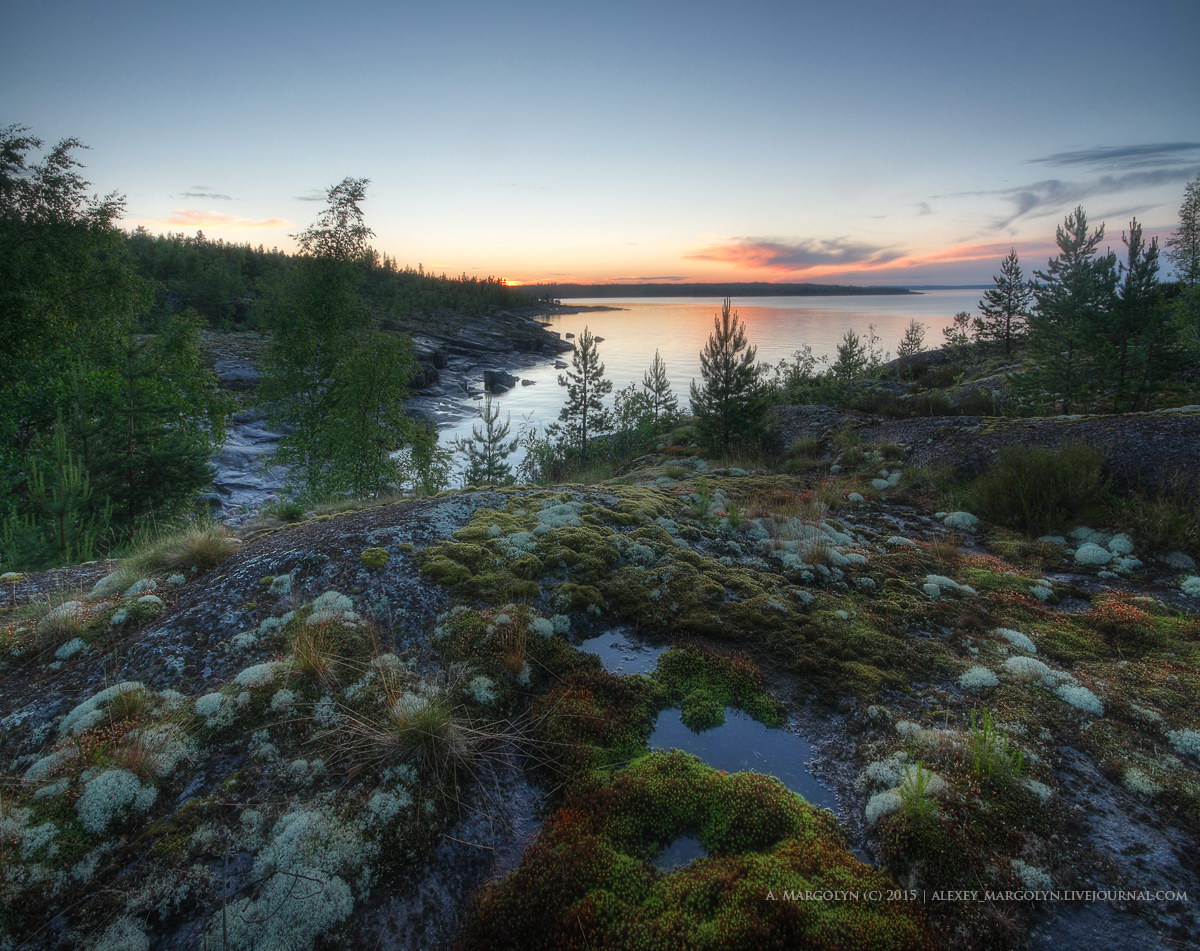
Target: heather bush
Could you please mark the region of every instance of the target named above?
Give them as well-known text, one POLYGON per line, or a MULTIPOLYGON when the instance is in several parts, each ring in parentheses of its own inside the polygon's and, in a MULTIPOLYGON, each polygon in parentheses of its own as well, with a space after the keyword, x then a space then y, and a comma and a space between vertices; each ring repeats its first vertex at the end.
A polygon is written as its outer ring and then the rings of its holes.
POLYGON ((974 510, 990 521, 1031 533, 1044 532, 1063 525, 1075 516, 1100 502, 1108 489, 1103 453, 1093 447, 1082 444, 1070 444, 1057 449, 1017 446, 1004 447, 990 471, 971 484, 966 493, 974 510))

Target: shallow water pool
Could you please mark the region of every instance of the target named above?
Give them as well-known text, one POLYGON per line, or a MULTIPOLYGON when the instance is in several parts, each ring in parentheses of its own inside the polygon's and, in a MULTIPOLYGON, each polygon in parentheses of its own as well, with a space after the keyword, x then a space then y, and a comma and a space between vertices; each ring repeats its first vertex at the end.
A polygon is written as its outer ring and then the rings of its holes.
POLYGON ((730 708, 725 711, 725 724, 701 733, 694 732, 682 722, 680 709, 671 709, 660 712, 648 744, 651 749, 678 749, 695 755, 711 767, 727 772, 754 771, 774 776, 812 805, 836 811, 836 795, 816 779, 807 766, 813 758, 812 746, 803 736, 785 729, 768 728, 740 710, 730 708))

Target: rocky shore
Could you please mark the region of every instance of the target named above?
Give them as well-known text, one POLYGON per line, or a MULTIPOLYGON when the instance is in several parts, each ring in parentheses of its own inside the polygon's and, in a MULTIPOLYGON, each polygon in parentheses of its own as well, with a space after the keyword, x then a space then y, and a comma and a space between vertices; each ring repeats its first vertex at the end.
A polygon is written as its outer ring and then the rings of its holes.
MULTIPOLYGON (((485 391, 502 392, 520 383, 516 372, 571 350, 573 346, 545 327, 543 311, 518 313, 502 311, 486 316, 469 316, 438 322, 412 337, 418 369, 413 381, 413 394, 405 403, 409 413, 439 428, 473 414, 473 400, 481 399, 485 391)), ((214 512, 224 518, 236 518, 286 491, 287 470, 271 464, 281 435, 269 426, 264 409, 254 404, 267 340, 262 334, 206 332, 204 339, 220 384, 244 404, 230 417, 225 443, 213 460, 215 474, 209 499, 214 512)))

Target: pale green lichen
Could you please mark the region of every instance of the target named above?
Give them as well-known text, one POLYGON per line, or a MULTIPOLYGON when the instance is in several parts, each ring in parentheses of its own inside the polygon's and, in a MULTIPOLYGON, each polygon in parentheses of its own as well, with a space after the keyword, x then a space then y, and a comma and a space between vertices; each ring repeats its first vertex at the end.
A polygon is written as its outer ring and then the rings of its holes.
POLYGON ((1063 683, 1054 688, 1056 695, 1072 706, 1084 712, 1093 714, 1097 716, 1103 716, 1105 708, 1100 700, 1091 690, 1077 683, 1063 683))
POLYGON ((1028 636, 1018 631, 1007 628, 996 628, 992 630, 992 634, 1003 639, 1016 649, 1028 653, 1037 653, 1037 647, 1028 636))
POLYGON ((1050 667, 1041 661, 1031 657, 1023 656, 1014 656, 1006 659, 1003 666, 1006 671, 1020 681, 1029 683, 1053 679, 1054 674, 1050 667))
POLYGON ((1051 876, 1040 868, 1029 864, 1020 859, 1012 859, 1011 864, 1013 869, 1025 889, 1031 891, 1050 891, 1053 887, 1053 880, 1051 876))
POLYGON ((1045 784, 1033 779, 1025 779, 1022 783, 1023 787, 1038 799, 1042 803, 1047 803, 1053 795, 1053 790, 1045 784))
POLYGON ((1188 729, 1168 731, 1167 737, 1177 753, 1183 756, 1190 756, 1200 759, 1200 731, 1188 729))
POLYGON ((67 660, 84 650, 88 646, 87 642, 80 638, 75 638, 58 647, 55 653, 56 660, 67 660))
POLYGON ((1123 782, 1126 788, 1138 795, 1150 798, 1162 791, 1162 786, 1142 770, 1136 767, 1128 767, 1125 772, 1123 782))
POLYGON ((122 916, 114 921, 98 936, 86 945, 86 951, 147 951, 150 947, 150 939, 144 932, 142 923, 128 916, 122 916))
POLYGON ((478 675, 469 682, 465 689, 468 695, 477 703, 482 706, 489 706, 495 703, 497 698, 495 683, 489 678, 483 675, 478 675))
POLYGON ((74 708, 64 717, 59 726, 60 735, 72 734, 77 735, 99 723, 103 717, 103 708, 108 702, 124 693, 146 689, 141 682, 128 681, 115 684, 101 691, 74 708))
POLYGON ((234 683, 240 686, 255 688, 263 687, 271 683, 279 672, 284 668, 284 663, 277 661, 272 661, 251 666, 241 671, 234 679, 234 683))
POLYGON ((197 715, 205 719, 205 723, 209 728, 218 729, 228 726, 233 723, 236 718, 236 710, 231 699, 218 691, 204 695, 196 700, 194 709, 197 715))
POLYGON ((887 790, 873 795, 868 802, 864 811, 867 822, 872 825, 885 816, 899 809, 903 803, 900 794, 894 790, 887 790))
POLYGON ((339 623, 351 625, 361 624, 361 618, 354 610, 353 603, 350 598, 336 591, 327 591, 322 594, 311 603, 310 610, 307 620, 308 624, 339 623))
POLYGON ((998 685, 999 681, 995 674, 988 667, 978 666, 973 666, 958 677, 958 683, 961 689, 968 691, 979 691, 989 689, 998 685))
POLYGON ((83 792, 74 806, 82 826, 86 831, 96 834, 103 832, 112 822, 149 809, 157 797, 157 789, 151 786, 144 786, 134 774, 124 769, 110 769, 102 772, 85 783, 83 792))
POLYGON ((311 947, 321 935, 350 916, 354 906, 354 894, 368 892, 372 881, 371 863, 378 851, 378 843, 362 836, 353 824, 341 821, 321 808, 309 806, 284 815, 275 823, 270 843, 258 856, 252 869, 254 877, 263 882, 256 895, 231 902, 225 912, 214 915, 208 926, 208 942, 237 951, 288 951, 311 947))
POLYGON ((1114 559, 1113 553, 1100 545, 1093 542, 1086 542, 1077 548, 1074 554, 1074 559, 1077 564, 1087 566, 1096 566, 1105 565, 1114 559))

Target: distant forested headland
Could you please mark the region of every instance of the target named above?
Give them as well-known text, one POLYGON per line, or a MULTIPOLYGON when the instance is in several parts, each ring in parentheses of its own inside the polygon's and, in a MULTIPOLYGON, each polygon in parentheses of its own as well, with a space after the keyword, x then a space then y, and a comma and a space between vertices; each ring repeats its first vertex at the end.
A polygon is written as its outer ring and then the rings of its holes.
POLYGON ((822 284, 749 282, 745 283, 708 283, 568 284, 543 283, 523 285, 517 289, 523 294, 536 299, 649 297, 707 297, 720 298, 731 297, 889 295, 912 294, 911 290, 899 287, 889 287, 822 284))
MULTIPOLYGON (((150 282, 154 300, 139 318, 143 330, 152 331, 170 315, 186 307, 195 311, 209 327, 225 330, 254 330, 263 325, 277 289, 288 284, 298 256, 278 250, 207 239, 202 232, 193 237, 180 234, 154 235, 140 227, 127 236, 126 245, 135 271, 150 282)), ((371 249, 364 265, 364 278, 360 290, 363 300, 385 323, 403 327, 407 318, 457 313, 486 313, 496 309, 528 306, 528 299, 496 277, 479 278, 465 274, 453 278, 428 272, 421 267, 401 267, 390 257, 371 249)))

